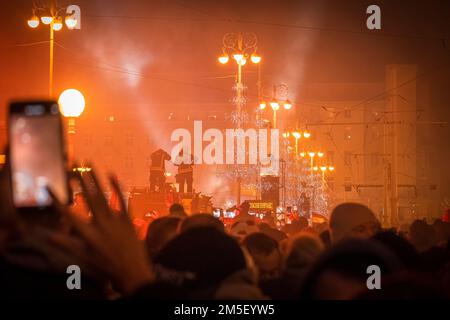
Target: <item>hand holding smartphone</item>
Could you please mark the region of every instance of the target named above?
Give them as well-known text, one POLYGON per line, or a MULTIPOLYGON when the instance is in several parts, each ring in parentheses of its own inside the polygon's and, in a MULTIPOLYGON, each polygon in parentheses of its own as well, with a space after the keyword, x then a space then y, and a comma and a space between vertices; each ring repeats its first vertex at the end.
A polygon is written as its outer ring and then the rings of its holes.
POLYGON ((8 123, 9 147, 13 201, 16 208, 31 208, 51 206, 52 200, 47 190, 49 187, 61 203, 66 204, 70 202, 69 182, 67 172, 67 162, 66 151, 64 143, 62 119, 60 114, 58 105, 56 101, 25 101, 11 103, 9 108, 8 123))

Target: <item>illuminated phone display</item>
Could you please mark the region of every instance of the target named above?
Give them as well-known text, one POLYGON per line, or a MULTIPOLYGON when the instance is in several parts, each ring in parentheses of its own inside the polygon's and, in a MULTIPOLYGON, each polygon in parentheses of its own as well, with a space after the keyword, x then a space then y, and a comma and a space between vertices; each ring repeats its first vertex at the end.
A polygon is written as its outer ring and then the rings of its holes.
POLYGON ((69 197, 64 148, 63 147, 62 126, 57 103, 44 103, 12 104, 10 110, 9 125, 11 171, 13 200, 16 207, 43 207, 51 205, 51 198, 46 187, 51 188, 61 203, 68 203, 69 197))

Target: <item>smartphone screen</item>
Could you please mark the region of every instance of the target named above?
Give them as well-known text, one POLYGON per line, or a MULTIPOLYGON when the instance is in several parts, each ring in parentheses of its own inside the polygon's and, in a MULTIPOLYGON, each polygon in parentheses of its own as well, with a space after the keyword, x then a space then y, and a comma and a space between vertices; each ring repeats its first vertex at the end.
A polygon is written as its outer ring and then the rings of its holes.
POLYGON ((216 218, 220 218, 221 214, 221 210, 219 209, 214 209, 213 214, 214 217, 216 218))
POLYGON ((57 103, 50 101, 48 102, 13 103, 10 106, 9 121, 10 155, 13 200, 16 207, 43 207, 51 205, 52 200, 47 190, 49 186, 60 202, 65 204, 69 202, 69 191, 66 167, 66 160, 62 132, 62 122, 57 103))

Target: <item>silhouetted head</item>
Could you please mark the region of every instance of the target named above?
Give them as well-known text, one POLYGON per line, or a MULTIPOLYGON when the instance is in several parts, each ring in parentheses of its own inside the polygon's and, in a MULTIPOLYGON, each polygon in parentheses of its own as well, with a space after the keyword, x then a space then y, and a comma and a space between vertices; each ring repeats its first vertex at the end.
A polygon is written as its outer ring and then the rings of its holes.
POLYGON ((242 251, 238 243, 231 237, 213 227, 199 227, 187 230, 170 241, 159 253, 154 260, 156 276, 158 280, 172 281, 176 281, 192 288, 209 287, 217 285, 226 278, 235 272, 246 268, 246 262, 242 251))
POLYGON ((373 268, 378 269, 380 274, 381 286, 383 289, 383 278, 401 269, 402 267, 401 263, 393 253, 381 244, 372 240, 366 240, 353 238, 341 241, 324 252, 312 266, 304 281, 301 294, 301 299, 351 299, 367 288, 368 277, 374 273, 373 268))
POLYGON ((184 208, 181 204, 177 203, 175 203, 171 205, 169 209, 169 215, 174 216, 183 217, 187 217, 186 212, 185 214, 184 208))
POLYGON ((433 226, 434 229, 436 234, 436 240, 437 244, 442 245, 446 244, 447 242, 450 238, 450 223, 438 219, 434 221, 433 226))
POLYGON ((232 236, 239 241, 242 241, 247 235, 261 231, 256 223, 254 218, 250 217, 246 218, 248 219, 242 219, 234 222, 229 230, 231 235, 232 236))
POLYGON ((383 231, 373 235, 372 239, 380 243, 386 247, 394 253, 399 259, 404 266, 409 269, 415 269, 419 267, 420 263, 420 259, 419 255, 412 244, 405 239, 397 235, 391 231, 383 231))
POLYGON ((419 253, 427 250, 431 248, 435 243, 435 232, 432 226, 428 225, 425 221, 421 220, 415 220, 410 227, 408 236, 410 241, 419 253))
POLYGON ((212 227, 222 232, 224 232, 224 226, 222 222, 217 218, 209 214, 195 214, 191 216, 190 216, 183 220, 182 224, 181 225, 180 232, 185 232, 185 231, 193 228, 204 227, 212 227))
POLYGON ((356 203, 343 203, 334 208, 330 220, 330 233, 332 242, 334 243, 344 238, 352 237, 353 238, 361 238, 366 239, 374 235, 380 229, 380 225, 374 214, 367 206, 356 203))
POLYGON ((302 232, 297 234, 289 240, 288 249, 288 253, 286 261, 286 268, 303 268, 313 263, 322 252, 325 248, 323 243, 319 236, 313 234, 308 232, 302 232))
POLYGON ((161 248, 177 235, 178 229, 181 222, 181 218, 174 216, 167 216, 154 220, 149 226, 147 231, 146 240, 146 244, 150 257, 154 257, 161 248))
POLYGON ((281 270, 282 264, 282 257, 278 246, 278 242, 269 236, 261 232, 256 232, 246 236, 241 243, 247 250, 252 257, 259 271, 260 278, 263 280, 278 276, 281 270))

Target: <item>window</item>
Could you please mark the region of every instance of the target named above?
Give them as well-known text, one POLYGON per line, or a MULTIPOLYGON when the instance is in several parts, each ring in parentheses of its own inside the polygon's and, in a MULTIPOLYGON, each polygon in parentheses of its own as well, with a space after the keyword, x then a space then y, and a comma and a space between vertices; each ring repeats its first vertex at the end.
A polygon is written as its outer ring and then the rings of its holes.
POLYGON ((344 111, 344 117, 347 118, 351 118, 351 110, 346 108, 344 111))
POLYGON ((344 140, 348 140, 347 141, 351 140, 351 127, 346 127, 344 131, 344 140))
POLYGON ((351 165, 351 152, 347 151, 345 151, 344 154, 344 165, 349 166, 351 165))
POLYGON ((345 177, 344 180, 344 188, 345 192, 351 192, 352 190, 351 178, 349 177, 345 177))

